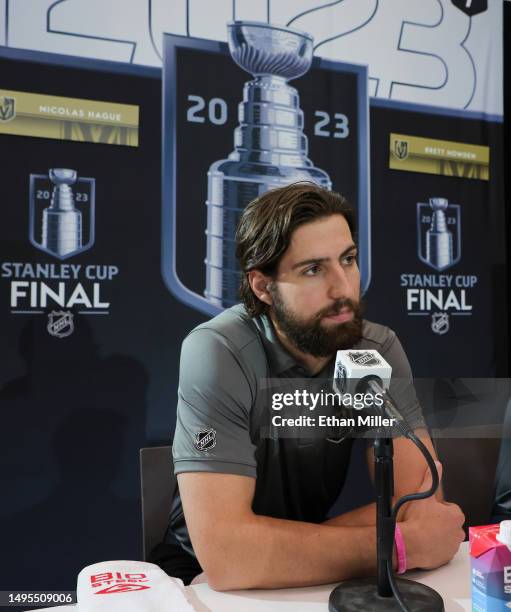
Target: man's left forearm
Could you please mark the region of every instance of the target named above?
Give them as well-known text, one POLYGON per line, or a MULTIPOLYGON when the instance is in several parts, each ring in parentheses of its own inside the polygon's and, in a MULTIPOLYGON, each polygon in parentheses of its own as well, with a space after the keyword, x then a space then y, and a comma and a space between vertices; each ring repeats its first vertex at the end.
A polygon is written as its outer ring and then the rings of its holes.
POLYGON ((357 527, 371 526, 376 524, 376 503, 371 503, 327 520, 322 524, 333 526, 359 526, 357 527))
MULTIPOLYGON (((419 485, 426 463, 421 453, 410 440, 402 437, 394 440, 394 463, 395 485, 395 495, 393 499, 393 504, 403 495, 416 492, 419 485)), ((325 525, 338 526, 370 526, 376 524, 376 505, 374 502, 323 522, 325 525)), ((415 432, 436 459, 436 454, 428 433, 425 429, 419 429, 415 432)), ((372 447, 368 447, 367 454, 368 465, 371 478, 374 482, 374 463, 372 447)), ((444 500, 441 485, 434 496, 440 501, 444 500)), ((398 522, 405 516, 407 504, 398 513, 398 522)))
MULTIPOLYGON (((337 516, 327 520, 322 524, 334 526, 359 526, 359 527, 376 525, 376 504, 374 501, 373 503, 360 507, 346 513, 337 516)), ((398 512, 398 523, 402 518, 405 511, 406 505, 398 512)), ((394 504, 399 498, 395 497, 392 503, 394 504)))

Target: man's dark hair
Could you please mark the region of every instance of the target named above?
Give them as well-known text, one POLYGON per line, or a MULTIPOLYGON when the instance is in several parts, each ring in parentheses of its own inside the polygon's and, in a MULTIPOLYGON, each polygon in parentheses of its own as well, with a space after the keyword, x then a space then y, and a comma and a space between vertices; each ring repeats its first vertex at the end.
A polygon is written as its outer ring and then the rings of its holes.
POLYGON ((268 191, 248 204, 241 216, 236 233, 236 253, 242 273, 240 288, 240 296, 250 316, 256 316, 266 311, 267 305, 260 301, 253 292, 248 281, 248 272, 255 269, 259 270, 264 274, 274 278, 280 260, 289 246, 293 232, 303 224, 340 213, 346 220, 353 236, 355 236, 355 225, 353 211, 344 197, 310 182, 299 182, 286 186, 268 191))

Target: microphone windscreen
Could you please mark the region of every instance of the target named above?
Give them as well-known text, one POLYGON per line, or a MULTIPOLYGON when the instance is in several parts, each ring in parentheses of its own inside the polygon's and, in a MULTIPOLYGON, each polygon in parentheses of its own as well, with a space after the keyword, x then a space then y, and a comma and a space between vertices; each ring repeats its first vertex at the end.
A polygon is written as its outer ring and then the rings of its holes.
POLYGON ((334 373, 334 389, 340 393, 349 393, 353 394, 360 391, 362 380, 369 378, 377 378, 384 390, 388 390, 392 373, 392 368, 384 358, 377 351, 372 349, 358 350, 351 349, 337 351, 334 373))

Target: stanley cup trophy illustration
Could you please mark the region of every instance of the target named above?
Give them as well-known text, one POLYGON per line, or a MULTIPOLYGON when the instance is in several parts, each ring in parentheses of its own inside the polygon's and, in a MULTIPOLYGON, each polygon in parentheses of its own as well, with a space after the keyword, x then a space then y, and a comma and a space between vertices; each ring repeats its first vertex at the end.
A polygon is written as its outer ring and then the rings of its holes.
POLYGON ((71 169, 61 168, 55 168, 49 170, 49 177, 54 185, 52 193, 50 206, 43 211, 42 246, 60 256, 76 251, 82 247, 82 213, 75 208, 73 193, 71 186, 77 181, 77 172, 71 169))
POLYGON ((434 197, 429 199, 429 204, 433 212, 430 229, 426 233, 426 259, 434 267, 440 270, 446 268, 454 262, 453 243, 453 237, 447 226, 447 221, 445 212, 449 205, 449 201, 445 198, 434 197))
POLYGON ((309 35, 289 28, 248 21, 235 21, 228 25, 229 49, 234 62, 255 77, 244 84, 242 101, 239 105, 239 124, 234 133, 234 151, 226 158, 211 164, 208 174, 206 279, 205 295, 209 302, 221 308, 226 308, 238 302, 238 291, 240 274, 235 255, 235 230, 241 214, 249 202, 268 190, 299 181, 310 181, 331 190, 331 181, 326 172, 314 166, 308 156, 308 141, 303 131, 304 116, 299 104, 298 91, 287 83, 306 73, 311 65, 313 53, 313 38, 309 35))

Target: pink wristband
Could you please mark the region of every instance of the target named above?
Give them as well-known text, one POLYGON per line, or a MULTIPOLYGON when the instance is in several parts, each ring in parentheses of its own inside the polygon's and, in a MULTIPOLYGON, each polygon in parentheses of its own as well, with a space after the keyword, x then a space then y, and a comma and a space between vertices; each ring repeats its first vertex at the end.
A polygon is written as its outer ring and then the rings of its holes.
POLYGON ((405 573, 407 568, 406 555, 406 549, 404 540, 399 524, 396 523, 395 530, 395 537, 394 537, 396 549, 397 557, 397 574, 399 575, 405 573))

